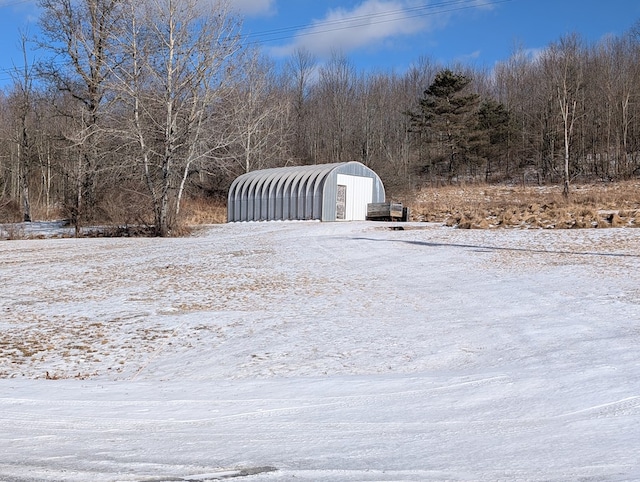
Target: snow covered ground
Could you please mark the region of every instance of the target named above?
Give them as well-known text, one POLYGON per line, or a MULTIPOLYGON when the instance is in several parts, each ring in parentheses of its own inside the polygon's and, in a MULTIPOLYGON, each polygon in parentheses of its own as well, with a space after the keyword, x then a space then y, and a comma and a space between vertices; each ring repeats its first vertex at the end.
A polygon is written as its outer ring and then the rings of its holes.
POLYGON ((228 479, 258 481, 497 481, 623 481, 640 479, 640 229, 572 230, 459 230, 426 224, 407 224, 404 230, 390 230, 385 223, 275 222, 212 226, 186 239, 50 239, 0 242, 0 481, 195 481, 228 479))

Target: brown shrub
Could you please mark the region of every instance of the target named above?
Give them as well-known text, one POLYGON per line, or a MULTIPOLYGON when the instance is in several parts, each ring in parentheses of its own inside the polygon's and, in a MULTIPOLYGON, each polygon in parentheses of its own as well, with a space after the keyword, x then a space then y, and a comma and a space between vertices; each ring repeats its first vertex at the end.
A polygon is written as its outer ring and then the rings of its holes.
POLYGON ((16 223, 22 221, 22 216, 20 208, 17 202, 10 200, 0 199, 0 223, 16 223))

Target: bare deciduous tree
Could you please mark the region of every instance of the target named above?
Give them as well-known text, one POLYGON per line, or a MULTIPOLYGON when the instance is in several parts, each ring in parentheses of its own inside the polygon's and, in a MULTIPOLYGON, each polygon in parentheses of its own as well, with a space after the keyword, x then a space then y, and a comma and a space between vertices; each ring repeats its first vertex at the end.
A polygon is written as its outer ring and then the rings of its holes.
POLYGON ((201 2, 194 0, 148 0, 140 3, 132 0, 128 2, 129 24, 121 52, 122 62, 114 74, 120 81, 115 85, 130 115, 131 134, 137 146, 135 156, 142 169, 152 199, 157 235, 167 236, 175 224, 186 182, 195 164, 214 158, 216 150, 228 144, 215 129, 215 114, 228 90, 235 66, 233 60, 240 47, 238 34, 239 20, 231 14, 227 1, 201 2))
POLYGON ((31 167, 32 135, 29 126, 29 120, 33 113, 32 99, 33 83, 33 78, 32 69, 29 64, 27 56, 27 35, 21 34, 21 46, 23 57, 23 66, 20 77, 17 76, 18 68, 14 77, 14 83, 16 90, 17 98, 15 99, 16 107, 16 115, 18 123, 16 131, 15 142, 18 149, 18 165, 22 202, 22 220, 30 223, 32 219, 29 184, 31 167))
POLYGON ((359 157, 353 148, 353 129, 357 111, 354 105, 356 100, 356 82, 357 78, 355 68, 346 56, 334 53, 328 63, 319 69, 319 78, 316 86, 317 92, 316 106, 317 112, 321 117, 317 121, 325 147, 323 156, 325 161, 336 162, 343 162, 359 157))
POLYGON ((551 46, 543 56, 543 63, 546 73, 553 84, 556 99, 562 121, 564 146, 563 169, 563 196, 568 197, 571 178, 570 165, 571 144, 574 134, 577 120, 580 114, 578 110, 578 104, 584 88, 584 76, 580 56, 580 47, 579 40, 576 34, 562 38, 560 42, 551 46))
POLYGON ((244 172, 282 165, 288 161, 286 153, 286 144, 290 141, 289 137, 290 123, 288 119, 288 110, 287 100, 277 78, 274 65, 254 49, 249 52, 240 68, 240 74, 235 83, 229 104, 230 113, 229 118, 233 125, 232 131, 236 132, 235 151, 236 161, 241 164, 244 172))
POLYGON ((66 134, 71 148, 77 152, 76 196, 72 214, 77 229, 83 217, 89 219, 93 216, 96 205, 96 186, 102 152, 100 145, 101 124, 106 106, 106 82, 110 71, 109 62, 113 57, 112 39, 117 36, 122 18, 122 0, 38 0, 41 10, 40 25, 43 37, 38 44, 52 54, 48 61, 40 66, 41 75, 76 101, 73 105, 67 104, 63 105, 64 114, 74 119, 76 126, 74 130, 66 134))
POLYGON ((305 49, 297 49, 288 60, 286 64, 286 71, 290 81, 293 94, 294 118, 294 142, 293 151, 299 160, 303 160, 308 157, 306 147, 307 146, 305 129, 309 121, 308 101, 310 89, 313 81, 313 76, 317 69, 317 59, 312 53, 305 49))

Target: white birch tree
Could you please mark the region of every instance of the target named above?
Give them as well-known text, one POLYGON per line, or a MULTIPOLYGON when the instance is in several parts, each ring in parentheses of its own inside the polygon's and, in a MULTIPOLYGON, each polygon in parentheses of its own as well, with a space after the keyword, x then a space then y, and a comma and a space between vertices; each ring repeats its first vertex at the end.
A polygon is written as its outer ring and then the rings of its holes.
POLYGON ((129 128, 124 132, 135 145, 135 161, 141 168, 152 201, 156 234, 167 237, 175 225, 186 183, 195 165, 215 159, 216 152, 229 143, 224 134, 215 130, 215 116, 224 96, 228 94, 235 67, 234 58, 240 48, 239 37, 239 20, 233 15, 226 0, 203 1, 191 0, 128 0, 129 20, 121 51, 122 60, 114 75, 118 80, 116 87, 129 114, 129 128))
POLYGON ((545 53, 542 59, 545 71, 553 83, 557 104, 562 122, 562 132, 564 144, 563 169, 563 194, 565 198, 569 196, 570 182, 570 168, 571 144, 573 139, 576 122, 580 115, 578 111, 578 104, 585 85, 584 75, 580 55, 580 44, 577 35, 571 35, 563 38, 558 44, 553 44, 545 53))

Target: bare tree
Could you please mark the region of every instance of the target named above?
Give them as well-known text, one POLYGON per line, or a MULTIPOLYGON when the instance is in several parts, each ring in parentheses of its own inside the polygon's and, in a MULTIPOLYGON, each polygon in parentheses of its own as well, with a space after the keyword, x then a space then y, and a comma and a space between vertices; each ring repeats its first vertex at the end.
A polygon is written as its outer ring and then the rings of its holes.
POLYGON ((234 156, 245 172, 284 164, 288 161, 285 147, 289 140, 289 133, 291 124, 288 120, 288 104, 286 96, 275 70, 275 66, 256 49, 252 49, 245 57, 228 103, 230 120, 236 133, 234 156))
POLYGON ((328 63, 320 68, 318 82, 315 87, 317 112, 321 117, 318 121, 318 132, 322 134, 324 147, 322 157, 333 162, 343 162, 359 156, 350 143, 353 139, 352 135, 356 113, 355 105, 356 84, 357 78, 355 68, 346 56, 334 53, 328 63))
POLYGON ((632 33, 615 40, 611 48, 610 57, 615 67, 614 83, 616 95, 616 101, 620 128, 620 153, 616 164, 618 168, 618 174, 624 177, 631 176, 637 167, 630 159, 639 153, 633 151, 638 147, 632 140, 632 134, 637 115, 638 84, 640 86, 640 66, 638 62, 640 58, 640 36, 635 37, 632 33))
POLYGON ((122 63, 114 73, 118 81, 116 88, 130 115, 130 134, 136 145, 135 156, 142 169, 146 184, 152 199, 156 233, 161 236, 169 235, 175 224, 186 182, 195 165, 215 157, 216 151, 229 144, 214 128, 215 113, 228 89, 234 70, 233 58, 239 49, 239 20, 231 14, 227 1, 200 2, 196 0, 148 0, 141 2, 128 0, 128 26, 121 51, 122 63))
POLYGON ((562 131, 564 143, 563 184, 563 193, 564 197, 569 197, 570 175, 570 161, 571 145, 577 120, 579 115, 578 108, 579 99, 584 89, 584 76, 580 56, 580 44, 577 35, 571 35, 563 38, 558 44, 553 44, 548 48, 543 56, 543 63, 546 73, 552 81, 555 92, 555 96, 562 121, 562 131))
POLYGON ((537 174, 536 181, 541 182, 541 174, 544 170, 544 163, 538 151, 534 147, 532 131, 537 119, 534 105, 537 99, 536 84, 533 73, 535 66, 534 60, 529 57, 521 45, 516 45, 510 58, 496 66, 494 72, 496 81, 495 92, 496 99, 504 105, 511 116, 513 129, 511 133, 509 142, 510 150, 504 154, 504 164, 501 168, 502 175, 506 178, 510 177, 514 168, 532 167, 537 174), (519 164, 514 166, 512 162, 513 157, 519 164), (526 92, 530 95, 523 96, 522 92, 526 92))
POLYGON ((106 100, 106 81, 110 71, 109 62, 113 55, 113 40, 120 28, 122 0, 38 0, 42 11, 40 26, 44 38, 39 41, 40 46, 53 54, 46 63, 41 64, 41 74, 61 91, 69 94, 76 102, 75 109, 68 109, 72 105, 66 104, 64 114, 73 118, 76 124, 74 131, 67 133, 67 140, 76 151, 78 160, 76 178, 77 183, 75 205, 72 213, 77 229, 83 217, 90 218, 94 213, 96 202, 96 179, 100 169, 100 136, 106 100))
POLYGON ((286 71, 290 81, 293 94, 294 118, 294 144, 293 151, 300 161, 308 156, 306 152, 305 130, 309 118, 308 99, 311 85, 313 81, 313 76, 317 69, 317 59, 312 53, 305 49, 297 49, 288 60, 286 64, 286 71))
POLYGON ((29 126, 29 121, 33 114, 32 98, 33 84, 33 80, 32 69, 28 61, 27 54, 27 36, 23 33, 21 36, 21 46, 23 57, 23 66, 20 77, 17 76, 18 68, 14 76, 14 84, 16 91, 16 114, 18 125, 17 125, 15 141, 18 149, 18 166, 22 203, 22 217, 24 222, 31 222, 32 218, 31 213, 31 205, 29 187, 31 165, 32 137, 29 126))

